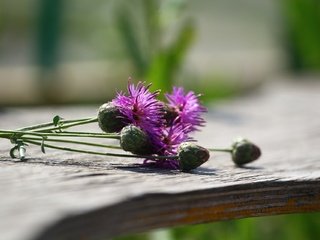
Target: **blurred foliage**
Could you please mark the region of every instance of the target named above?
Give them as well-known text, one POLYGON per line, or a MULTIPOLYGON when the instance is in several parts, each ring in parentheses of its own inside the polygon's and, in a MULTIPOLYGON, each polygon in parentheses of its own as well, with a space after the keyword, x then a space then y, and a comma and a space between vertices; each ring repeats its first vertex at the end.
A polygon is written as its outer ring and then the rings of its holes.
POLYGON ((287 38, 285 44, 287 46, 290 57, 291 65, 294 70, 320 70, 320 0, 283 0, 282 3, 284 17, 287 30, 287 38))
POLYGON ((185 1, 181 0, 168 0, 164 1, 154 0, 135 0, 131 5, 127 4, 122 4, 116 17, 120 35, 125 48, 139 78, 145 79, 153 84, 152 87, 155 89, 162 89, 165 93, 173 84, 174 76, 185 58, 186 53, 192 43, 195 33, 195 29, 190 19, 184 21, 176 28, 172 34, 168 34, 166 27, 171 26, 173 22, 169 19, 174 19, 182 12, 185 1), (169 35, 173 35, 172 39, 164 39, 169 35), (137 6, 140 6, 141 12, 137 12, 137 6))
POLYGON ((54 68, 58 61, 58 49, 61 31, 61 19, 63 7, 63 0, 40 0, 39 3, 38 18, 37 25, 38 23, 37 40, 37 62, 41 67, 46 68, 54 68))
POLYGON ((155 240, 159 239, 164 240, 201 240, 205 239, 228 240, 281 240, 285 239, 296 240, 320 239, 320 213, 314 213, 310 214, 296 214, 280 216, 275 216, 255 218, 250 218, 238 220, 227 221, 183 227, 179 227, 168 230, 161 230, 148 233, 132 235, 123 237, 115 238, 115 240, 155 240))
POLYGON ((211 103, 215 100, 230 98, 244 93, 248 88, 247 84, 242 84, 238 81, 226 76, 216 74, 212 76, 211 75, 204 78, 200 79, 195 76, 192 78, 197 80, 195 81, 191 81, 187 78, 185 79, 190 81, 184 81, 184 87, 186 90, 193 91, 197 94, 201 94, 200 100, 205 103, 209 102, 211 103))

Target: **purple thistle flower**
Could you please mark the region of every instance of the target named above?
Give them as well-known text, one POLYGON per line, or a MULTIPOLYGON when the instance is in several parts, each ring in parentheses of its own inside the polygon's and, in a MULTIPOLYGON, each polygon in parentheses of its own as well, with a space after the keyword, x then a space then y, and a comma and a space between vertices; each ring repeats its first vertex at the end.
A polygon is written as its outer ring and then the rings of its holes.
POLYGON ((127 124, 132 124, 140 128, 148 134, 153 145, 158 145, 158 140, 161 136, 162 127, 164 123, 163 114, 163 104, 155 98, 159 95, 159 91, 151 92, 149 90, 150 84, 146 86, 140 81, 136 86, 129 82, 128 85, 128 93, 126 96, 123 92, 118 93, 116 97, 112 102, 115 106, 119 108, 120 112, 123 116, 123 122, 127 124))
POLYGON ((143 161, 143 166, 152 167, 160 168, 165 169, 176 170, 180 169, 180 165, 178 160, 171 160, 173 159, 165 160, 161 160, 147 159, 143 161))
POLYGON ((163 155, 177 154, 177 150, 180 144, 190 139, 186 133, 185 134, 186 130, 185 127, 181 124, 177 123, 173 123, 173 125, 162 129, 161 145, 161 149, 159 149, 159 153, 163 155))
POLYGON ((204 126, 205 120, 200 115, 208 110, 200 104, 198 97, 192 90, 185 94, 183 87, 174 87, 172 94, 165 94, 166 98, 168 102, 168 106, 175 112, 176 116, 176 122, 180 123, 184 128, 184 133, 189 133, 198 130, 198 127, 204 126))
MULTIPOLYGON (((152 148, 153 154, 169 156, 176 155, 180 144, 185 141, 189 141, 188 133, 195 130, 205 122, 200 115, 207 110, 200 104, 196 95, 191 91, 185 94, 183 88, 179 88, 175 87, 172 94, 166 94, 169 108, 174 109, 175 113, 174 114, 175 118, 171 121, 169 126, 165 126, 164 109, 164 104, 155 98, 159 95, 159 91, 151 92, 149 90, 150 85, 145 86, 141 81, 136 86, 129 82, 128 85, 128 93, 126 94, 120 92, 112 102, 119 110, 122 116, 122 121, 126 124, 132 124, 138 127, 148 135, 152 148)), ((143 164, 149 166, 171 169, 179 169, 180 165, 178 159, 146 159, 143 164)))
MULTIPOLYGON (((189 141, 190 139, 185 132, 184 128, 181 124, 177 123, 176 123, 169 127, 163 127, 162 131, 162 135, 160 140, 158 143, 158 147, 157 151, 156 151, 158 155, 176 155, 177 153, 178 148, 180 144, 186 141, 189 141)), ((178 159, 171 159, 159 160, 147 159, 144 161, 144 165, 170 169, 179 169, 179 164, 180 166, 178 159)))

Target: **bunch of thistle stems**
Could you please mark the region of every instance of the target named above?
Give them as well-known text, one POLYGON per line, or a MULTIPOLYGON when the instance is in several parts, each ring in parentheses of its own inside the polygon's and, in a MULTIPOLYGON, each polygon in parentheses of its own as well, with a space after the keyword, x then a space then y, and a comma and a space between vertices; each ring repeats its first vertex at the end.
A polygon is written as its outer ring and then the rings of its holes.
POLYGON ((10 151, 11 158, 19 157, 23 161, 26 157, 26 145, 38 145, 44 154, 46 148, 50 148, 74 152, 107 156, 144 159, 143 165, 187 171, 194 169, 206 162, 210 156, 209 151, 217 151, 230 153, 235 164, 242 165, 254 161, 261 155, 261 151, 256 145, 245 139, 237 139, 230 148, 219 149, 215 148, 206 149, 196 144, 189 134, 203 126, 205 122, 201 115, 207 110, 198 101, 199 96, 190 91, 186 93, 182 88, 174 87, 172 93, 166 93, 167 104, 156 99, 160 91, 152 92, 148 91, 150 86, 140 82, 136 85, 129 82, 127 93, 120 93, 111 101, 100 106, 98 116, 69 120, 65 120, 56 115, 51 122, 34 125, 14 130, 0 130, 0 137, 8 139, 15 145, 10 151), (71 131, 72 127, 97 123, 104 132, 93 132, 71 131), (77 147, 67 147, 60 144, 72 144, 72 146, 79 146, 83 145, 97 148, 123 150, 131 152, 132 154, 87 150, 77 147), (114 139, 119 140, 119 144, 103 144, 88 140, 93 138, 100 139, 114 139))

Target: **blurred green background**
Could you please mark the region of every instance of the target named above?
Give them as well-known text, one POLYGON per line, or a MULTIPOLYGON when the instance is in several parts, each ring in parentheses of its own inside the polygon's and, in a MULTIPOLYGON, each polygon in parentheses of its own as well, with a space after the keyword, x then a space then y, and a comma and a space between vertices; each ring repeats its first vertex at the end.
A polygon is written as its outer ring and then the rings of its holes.
POLYGON ((252 0, 218 0, 214 1, 204 0, 195 1, 181 0, 94 0, 90 1, 76 0, 65 1, 61 0, 0 0, 0 106, 17 105, 96 103, 112 98, 115 90, 123 89, 129 76, 136 80, 145 80, 153 83, 154 89, 160 88, 164 91, 168 90, 173 83, 205 93, 205 100, 232 96, 247 92, 266 82, 281 76, 294 76, 304 74, 318 77, 320 65, 320 13, 318 0, 286 0, 274 1, 252 0))
POLYGON ((284 240, 288 239, 293 240, 312 240, 319 239, 320 233, 320 213, 315 213, 313 214, 294 214, 286 216, 276 216, 256 218, 251 218, 213 223, 184 227, 179 227, 168 230, 166 229, 157 230, 149 233, 139 234, 116 238, 116 240, 174 240, 178 239, 189 240, 205 240, 203 239, 223 240, 284 240))
MULTIPOLYGON (((169 90, 174 83, 204 94, 203 100, 210 101, 252 92, 261 85, 278 78, 305 79, 307 75, 319 80, 320 60, 320 0, 286 0, 274 1, 252 0, 201 0, 197 1, 177 0, 93 0, 89 1, 77 0, 0 0, 0 107, 10 106, 56 104, 76 104, 101 103, 113 97, 116 90, 125 89, 129 75, 135 80, 144 80, 153 83, 153 89, 169 90)), ((320 214, 304 214, 272 217, 255 218, 178 228, 125 237, 119 239, 255 239, 320 239, 320 214)))

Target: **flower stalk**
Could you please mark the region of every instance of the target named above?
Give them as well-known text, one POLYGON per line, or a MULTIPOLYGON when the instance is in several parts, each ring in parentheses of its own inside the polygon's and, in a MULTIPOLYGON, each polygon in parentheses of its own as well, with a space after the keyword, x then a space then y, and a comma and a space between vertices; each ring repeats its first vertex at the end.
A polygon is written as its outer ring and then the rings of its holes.
POLYGON ((58 126, 51 127, 42 129, 40 130, 35 131, 37 132, 43 132, 58 131, 56 130, 61 131, 62 129, 66 129, 72 127, 83 125, 96 122, 98 121, 97 117, 92 117, 94 118, 89 118, 85 120, 82 120, 73 122, 66 124, 62 124, 64 123, 60 121, 58 126))
POLYGON ((38 132, 30 131, 10 130, 2 130, 1 128, 0 133, 0 137, 9 139, 27 135, 39 136, 44 137, 54 136, 59 137, 75 137, 96 138, 116 139, 120 139, 120 135, 118 134, 97 133, 91 132, 42 132, 36 131, 38 132))
POLYGON ((210 151, 215 152, 221 152, 232 153, 232 149, 230 148, 231 149, 227 148, 206 148, 210 151))
POLYGON ((23 140, 27 143, 28 143, 40 146, 42 145, 48 148, 56 149, 61 150, 73 152, 83 153, 96 155, 109 156, 117 157, 134 158, 139 158, 158 159, 176 159, 179 157, 177 156, 167 156, 147 155, 143 155, 123 154, 115 153, 103 152, 93 151, 78 149, 68 147, 64 147, 48 144, 45 143, 43 144, 37 141, 29 140, 23 140))
MULTIPOLYGON (((43 123, 29 126, 17 129, 20 131, 40 130, 43 128, 54 126, 55 126, 55 124, 52 120, 51 122, 43 123)), ((70 120, 66 120, 60 119, 59 122, 61 124, 66 124, 80 122, 82 123, 89 120, 93 120, 94 118, 95 117, 91 117, 87 118, 75 119, 70 120)))

